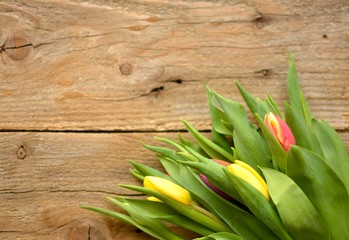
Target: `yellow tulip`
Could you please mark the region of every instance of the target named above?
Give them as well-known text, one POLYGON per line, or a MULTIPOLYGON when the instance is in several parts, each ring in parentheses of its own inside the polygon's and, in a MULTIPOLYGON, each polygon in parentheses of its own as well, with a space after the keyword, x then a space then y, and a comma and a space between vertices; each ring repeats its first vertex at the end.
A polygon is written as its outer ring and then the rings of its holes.
POLYGON ((233 174, 241 178, 250 184, 256 189, 264 195, 267 200, 271 199, 270 198, 267 186, 264 180, 252 167, 245 163, 241 161, 237 160, 234 160, 236 161, 232 164, 228 166, 228 170, 233 174))
MULTIPOLYGON (((157 191, 162 194, 176 201, 186 205, 191 205, 192 200, 190 194, 187 190, 176 184, 166 179, 158 177, 152 176, 146 176, 143 183, 144 187, 150 189, 157 191)), ((151 198, 149 199, 153 200, 155 199, 151 198)))

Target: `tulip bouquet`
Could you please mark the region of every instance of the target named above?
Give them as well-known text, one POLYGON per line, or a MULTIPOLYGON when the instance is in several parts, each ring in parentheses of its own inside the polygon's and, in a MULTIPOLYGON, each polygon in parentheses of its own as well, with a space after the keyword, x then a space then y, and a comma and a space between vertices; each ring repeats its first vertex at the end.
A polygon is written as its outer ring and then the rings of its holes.
POLYGON ((144 186, 126 185, 119 186, 147 195, 147 199, 120 197, 107 198, 111 202, 125 211, 119 212, 88 206, 81 207, 127 222, 158 239, 169 240, 186 239, 169 228, 169 224, 177 225, 197 233, 201 240, 235 240, 280 239, 287 240, 296 239, 317 240, 324 239, 341 240, 349 238, 349 158, 345 145, 336 132, 327 122, 314 118, 300 89, 293 57, 291 56, 287 82, 289 99, 284 105, 284 116, 271 96, 261 100, 252 96, 237 82, 237 87, 255 119, 254 123, 249 121, 246 112, 241 104, 223 97, 205 85, 208 98, 209 111, 212 119, 211 138, 206 137, 186 121, 182 121, 194 140, 190 140, 179 134, 179 141, 163 138, 157 138, 162 142, 168 144, 169 148, 144 145, 148 149, 156 153, 164 171, 131 161, 134 168, 130 171, 144 186))

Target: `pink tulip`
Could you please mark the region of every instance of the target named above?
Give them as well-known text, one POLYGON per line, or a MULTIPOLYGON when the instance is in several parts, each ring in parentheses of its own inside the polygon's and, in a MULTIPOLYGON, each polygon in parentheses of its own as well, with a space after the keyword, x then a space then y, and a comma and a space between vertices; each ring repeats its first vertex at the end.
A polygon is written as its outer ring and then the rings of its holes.
POLYGON ((286 152, 288 152, 291 146, 296 144, 296 142, 292 132, 288 126, 279 116, 275 115, 271 112, 267 114, 266 113, 264 120, 265 124, 277 139, 286 152))

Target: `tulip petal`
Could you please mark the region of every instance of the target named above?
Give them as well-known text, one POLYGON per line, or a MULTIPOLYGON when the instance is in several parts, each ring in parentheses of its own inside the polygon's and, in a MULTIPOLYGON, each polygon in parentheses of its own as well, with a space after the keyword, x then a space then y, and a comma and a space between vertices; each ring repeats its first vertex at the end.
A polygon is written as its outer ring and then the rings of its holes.
POLYGON ((256 115, 256 118, 259 124, 265 138, 269 146, 272 156, 273 165, 275 169, 279 169, 283 172, 287 171, 286 170, 286 166, 287 154, 286 152, 279 142, 274 136, 259 115, 256 115))
POLYGON ((190 205, 192 200, 191 199, 190 193, 185 189, 169 180, 163 178, 152 176, 146 176, 144 179, 144 187, 160 192, 160 193, 177 201, 186 205, 190 205))
POLYGON ((235 164, 231 164, 228 168, 229 172, 230 172, 236 176, 240 177, 242 179, 247 182, 257 190, 264 195, 267 200, 269 200, 269 194, 267 188, 267 187, 264 181, 255 170, 246 164, 242 164, 243 162, 238 163, 238 161, 235 161, 235 164))

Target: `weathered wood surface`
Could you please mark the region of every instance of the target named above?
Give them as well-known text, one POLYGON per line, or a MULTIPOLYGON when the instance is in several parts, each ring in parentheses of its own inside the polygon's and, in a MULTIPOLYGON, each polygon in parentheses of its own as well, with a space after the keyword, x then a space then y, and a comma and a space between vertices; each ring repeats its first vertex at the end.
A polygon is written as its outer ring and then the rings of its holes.
POLYGON ((176 137, 174 131, 184 129, 179 119, 185 118, 202 130, 208 130, 210 122, 202 82, 206 82, 223 95, 240 100, 233 82, 238 80, 255 95, 263 98, 268 90, 281 105, 286 98, 287 51, 292 51, 296 58, 302 87, 315 116, 326 120, 338 130, 349 148, 349 32, 349 3, 345 0, 321 1, 263 1, 251 0, 193 1, 148 0, 120 1, 14 1, 0 1, 0 152, 0 239, 87 239, 89 225, 92 239, 151 239, 129 226, 80 209, 78 205, 84 203, 112 207, 102 199, 113 194, 132 194, 115 185, 121 182, 134 182, 130 175, 127 159, 132 159, 158 167, 154 156, 143 149, 139 141, 154 143, 153 135, 176 137))

